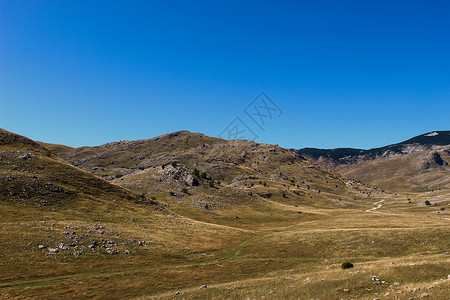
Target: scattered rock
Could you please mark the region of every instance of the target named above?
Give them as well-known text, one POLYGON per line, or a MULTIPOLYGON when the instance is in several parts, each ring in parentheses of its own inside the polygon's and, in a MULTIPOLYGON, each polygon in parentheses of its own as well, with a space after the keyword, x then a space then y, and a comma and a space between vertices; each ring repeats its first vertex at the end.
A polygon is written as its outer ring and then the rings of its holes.
POLYGON ((55 254, 59 252, 59 249, 57 248, 48 248, 48 254, 55 254))
POLYGON ((207 288, 207 285, 201 285, 200 288, 201 289, 207 288))
POLYGON ((114 249, 108 248, 107 247, 106 252, 111 255, 117 254, 121 253, 119 251, 114 249))

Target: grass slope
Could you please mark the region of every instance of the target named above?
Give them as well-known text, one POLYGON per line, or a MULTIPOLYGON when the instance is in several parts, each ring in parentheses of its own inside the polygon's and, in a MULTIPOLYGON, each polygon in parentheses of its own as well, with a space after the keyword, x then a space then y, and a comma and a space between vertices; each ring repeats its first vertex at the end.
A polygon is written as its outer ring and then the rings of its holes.
POLYGON ((34 298, 57 299, 64 297, 76 298, 203 299, 342 299, 403 299, 423 297, 430 299, 449 299, 449 255, 450 236, 449 217, 440 209, 448 206, 445 190, 435 194, 425 192, 394 195, 345 178, 273 145, 261 145, 243 141, 225 142, 221 140, 184 132, 139 142, 123 142, 113 145, 79 149, 55 146, 50 148, 71 162, 92 171, 94 175, 66 163, 39 144, 20 136, 3 131, 0 146, 0 177, 2 181, 0 208, 0 298, 34 298), (107 181, 96 176, 119 171, 122 177, 107 181), (356 266, 343 271, 340 265, 348 260, 356 266), (439 205, 422 206, 426 198, 439 205), (194 175, 195 167, 207 175, 194 175), (198 180, 198 185, 189 184, 194 177, 198 180), (58 253, 51 253, 50 248, 58 248, 58 253), (145 158, 135 160, 135 154, 145 158))

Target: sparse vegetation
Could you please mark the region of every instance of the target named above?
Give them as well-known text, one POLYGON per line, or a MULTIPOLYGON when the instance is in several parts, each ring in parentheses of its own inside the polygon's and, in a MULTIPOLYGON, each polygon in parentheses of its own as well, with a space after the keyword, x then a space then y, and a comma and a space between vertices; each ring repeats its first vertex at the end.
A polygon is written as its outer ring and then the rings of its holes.
MULTIPOLYGON (((429 199, 442 210, 448 203, 445 190, 434 192, 438 197, 420 192, 405 194, 382 194, 374 188, 355 181, 346 181, 337 175, 302 160, 296 161, 289 151, 273 147, 263 153, 266 161, 258 165, 251 163, 262 157, 260 147, 244 141, 232 142, 232 148, 206 137, 198 138, 192 133, 187 146, 184 138, 180 144, 174 136, 168 143, 163 137, 134 154, 121 149, 110 158, 116 147, 131 147, 127 140, 102 152, 102 147, 70 150, 57 156, 67 159, 76 151, 79 160, 87 159, 81 166, 86 172, 73 168, 53 155, 47 157, 29 146, 10 146, 0 143, 0 191, 3 199, 0 203, 0 247, 3 259, 0 265, 0 292, 4 298, 111 298, 140 298, 171 299, 175 297, 199 299, 244 299, 248 298, 299 299, 372 299, 389 292, 402 298, 420 298, 425 290, 432 299, 450 299, 446 278, 450 271, 447 260, 449 228, 444 215, 438 215, 436 211, 405 203, 408 195, 419 205, 429 199), (123 171, 118 167, 127 166, 131 172, 118 181, 125 189, 89 174, 116 174, 123 171), (222 184, 192 172, 198 184, 189 180, 193 165, 209 172, 222 184), (248 153, 245 164, 222 162, 216 158, 226 157, 229 161, 237 161, 244 151, 248 153), (161 156, 165 162, 182 161, 174 171, 170 166, 162 171, 161 156), (356 266, 355 271, 342 271, 346 259, 356 266), (97 155, 103 155, 105 164, 88 160, 97 155), (39 182, 52 183, 41 195, 39 182), (120 157, 136 157, 135 167, 120 157), (39 191, 39 198, 25 185, 30 184, 39 191), (294 176, 299 184, 287 191, 294 176), (138 172, 138 163, 146 166, 146 172, 138 172), (321 190, 322 194, 308 192, 307 181, 313 191, 321 190), (207 143, 201 154, 193 150, 207 143), (375 274, 381 279, 376 284, 371 278, 375 274), (40 198, 50 202, 43 204, 34 200, 40 198), (181 176, 176 182, 172 176, 176 173, 181 176), (416 292, 408 292, 417 287, 422 289, 416 292), (271 149, 276 149, 278 155, 272 155, 271 149), (276 177, 281 169, 283 178, 276 177), (213 148, 214 157, 207 153, 213 148), (212 169, 211 160, 218 166, 212 169), (209 188, 210 180, 216 188, 209 188), (252 158, 252 148, 257 150, 252 158), (204 283, 208 288, 199 289, 204 283)), ((107 175, 104 179, 113 180, 116 175, 107 175)))
POLYGON ((349 269, 354 267, 354 265, 350 262, 344 262, 341 266, 342 269, 349 269))
POLYGON ((197 177, 201 176, 200 175, 200 173, 198 169, 196 167, 193 172, 193 175, 197 177))

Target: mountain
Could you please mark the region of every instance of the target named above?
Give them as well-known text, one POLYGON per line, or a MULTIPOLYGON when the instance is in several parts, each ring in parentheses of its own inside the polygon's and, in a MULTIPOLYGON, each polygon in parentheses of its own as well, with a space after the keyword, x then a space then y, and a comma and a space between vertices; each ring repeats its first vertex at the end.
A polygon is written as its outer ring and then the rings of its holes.
POLYGON ((445 195, 431 195, 427 192, 396 195, 345 177, 282 147, 241 140, 228 141, 186 131, 176 132, 145 140, 112 142, 101 146, 73 148, 61 145, 38 142, 5 130, 0 130, 0 299, 58 299, 62 297, 116 299, 239 299, 243 298, 292 299, 371 299, 388 293, 420 299, 425 289, 432 299, 448 299, 448 250, 449 230, 447 214, 450 199, 445 195), (353 270, 342 269, 352 266, 353 270))
POLYGON ((314 206, 348 206, 361 205, 360 189, 373 190, 372 193, 380 193, 371 188, 359 186, 336 173, 328 170, 286 149, 273 145, 262 144, 243 140, 224 140, 186 131, 180 131, 149 139, 134 141, 121 141, 94 147, 66 148, 58 147, 53 150, 58 156, 76 166, 119 185, 161 200, 176 206, 186 206, 212 209, 228 207, 234 204, 252 203, 257 199, 275 200, 284 203, 299 203, 314 206))
POLYGON ((394 192, 405 191, 411 192, 416 191, 428 191, 446 188, 450 188, 450 166, 450 131, 435 131, 420 135, 399 143, 369 150, 347 148, 327 149, 306 148, 294 151, 298 154, 336 171, 345 176, 371 184, 383 189, 389 190, 394 192))

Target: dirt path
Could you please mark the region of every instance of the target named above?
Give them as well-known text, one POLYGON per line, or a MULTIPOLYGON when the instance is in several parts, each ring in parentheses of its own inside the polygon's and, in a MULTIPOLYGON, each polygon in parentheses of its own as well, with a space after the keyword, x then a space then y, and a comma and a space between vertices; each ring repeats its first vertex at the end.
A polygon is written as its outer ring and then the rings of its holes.
POLYGON ((374 213, 385 215, 396 216, 418 217, 426 218, 430 218, 446 220, 450 220, 450 218, 443 217, 429 216, 419 215, 409 214, 397 213, 387 212, 383 212, 375 211, 381 208, 383 206, 384 200, 380 200, 380 201, 374 203, 376 206, 370 209, 365 210, 365 212, 374 213))
POLYGON ((365 212, 372 212, 382 207, 384 200, 380 200, 380 201, 374 203, 375 206, 376 204, 376 206, 370 209, 365 210, 365 212))

